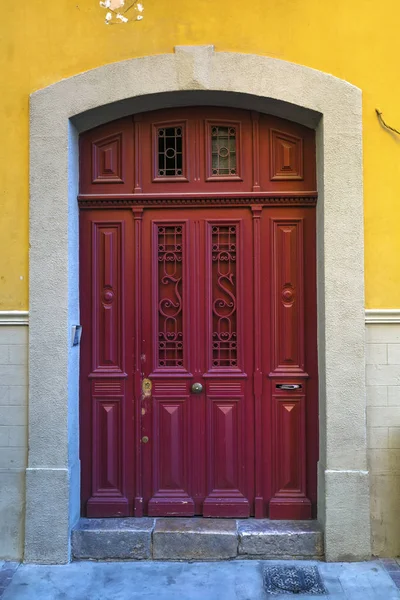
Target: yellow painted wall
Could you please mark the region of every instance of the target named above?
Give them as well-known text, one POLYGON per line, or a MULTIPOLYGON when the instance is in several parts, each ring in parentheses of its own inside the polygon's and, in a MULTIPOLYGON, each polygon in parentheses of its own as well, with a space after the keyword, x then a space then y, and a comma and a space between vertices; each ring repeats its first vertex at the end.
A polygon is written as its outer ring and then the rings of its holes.
POLYGON ((399 27, 400 7, 398 0, 336 0, 332 4, 315 0, 253 0, 246 2, 235 0, 145 0, 145 19, 139 23, 107 27, 103 23, 104 12, 95 0, 18 0, 3 7, 0 28, 0 71, 2 75, 0 99, 0 191, 1 197, 0 246, 0 310, 28 309, 28 94, 61 79, 103 64, 138 56, 172 52, 175 45, 215 44, 215 50, 263 54, 302 64, 333 74, 363 89, 364 132, 366 307, 371 308, 400 308, 400 139, 382 129, 375 115, 375 106, 382 110, 387 121, 400 129, 399 27))

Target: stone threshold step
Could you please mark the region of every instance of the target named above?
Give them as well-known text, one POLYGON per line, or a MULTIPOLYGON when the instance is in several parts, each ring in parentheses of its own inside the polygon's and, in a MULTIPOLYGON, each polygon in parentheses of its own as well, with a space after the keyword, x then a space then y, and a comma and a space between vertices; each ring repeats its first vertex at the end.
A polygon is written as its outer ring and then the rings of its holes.
POLYGON ((145 518, 80 519, 72 533, 72 554, 74 559, 115 560, 161 560, 188 561, 242 559, 322 559, 324 555, 322 530, 318 521, 278 521, 246 519, 166 518, 145 518))

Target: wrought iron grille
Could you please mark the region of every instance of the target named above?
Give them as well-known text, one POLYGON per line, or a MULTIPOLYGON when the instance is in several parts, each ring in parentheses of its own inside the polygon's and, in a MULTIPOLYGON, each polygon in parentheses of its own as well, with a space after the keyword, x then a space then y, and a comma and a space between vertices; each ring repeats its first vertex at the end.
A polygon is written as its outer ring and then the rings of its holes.
POLYGON ((212 176, 232 176, 237 174, 236 155, 236 127, 229 127, 213 126, 211 129, 212 151, 212 176))
POLYGON ((179 177, 183 175, 183 132, 182 127, 167 127, 157 129, 158 145, 158 169, 157 171, 158 177, 179 177))
POLYGON ((182 368, 184 355, 182 283, 183 275, 183 225, 158 226, 158 284, 159 290, 158 299, 158 367, 182 368))
POLYGON ((237 225, 222 225, 220 226, 212 226, 212 312, 213 316, 212 347, 212 367, 236 367, 238 363, 237 348, 237 277, 236 247, 237 239, 237 225))

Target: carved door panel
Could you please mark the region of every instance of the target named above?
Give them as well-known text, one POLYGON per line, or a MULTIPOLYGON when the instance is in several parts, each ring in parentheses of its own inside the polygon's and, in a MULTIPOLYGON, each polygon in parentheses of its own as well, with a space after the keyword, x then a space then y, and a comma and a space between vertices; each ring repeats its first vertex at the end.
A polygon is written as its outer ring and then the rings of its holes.
POLYGON ((83 325, 80 392, 81 427, 80 446, 83 465, 82 478, 83 513, 89 517, 127 516, 131 514, 134 490, 134 439, 132 425, 134 421, 134 406, 131 400, 134 394, 132 372, 133 338, 132 334, 134 326, 132 309, 134 293, 132 273, 134 252, 132 215, 125 211, 98 211, 81 212, 80 225, 81 253, 80 257, 81 317, 83 325))
POLYGON ((248 209, 172 210, 144 211, 142 254, 142 375, 152 381, 152 394, 142 398, 142 440, 148 438, 148 443, 142 443, 144 508, 148 515, 248 516, 253 512, 254 492, 254 404, 252 386, 253 358, 252 285, 252 231, 251 214, 248 209))
MULTIPOLYGON (((316 315, 315 244, 315 211, 294 207, 289 210, 280 208, 262 211, 261 226, 261 285, 262 309, 257 319, 256 326, 261 332, 261 350, 263 379, 260 414, 259 445, 257 450, 264 458, 257 481, 261 481, 262 497, 267 499, 267 516, 272 519, 308 519, 315 516, 316 488, 316 471, 310 466, 316 463, 317 395, 316 315), (267 430, 267 437, 261 434, 267 430)), ((259 515, 266 515, 264 506, 259 515)))

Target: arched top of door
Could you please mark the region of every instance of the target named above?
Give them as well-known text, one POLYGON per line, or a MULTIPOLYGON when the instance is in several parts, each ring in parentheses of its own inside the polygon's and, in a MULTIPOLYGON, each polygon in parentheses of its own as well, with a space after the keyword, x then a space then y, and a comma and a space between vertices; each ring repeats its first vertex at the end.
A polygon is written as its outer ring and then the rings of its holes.
POLYGON ((235 108, 213 107, 181 107, 142 113, 114 121, 81 134, 80 141, 80 192, 79 199, 81 207, 125 204, 173 202, 174 197, 181 203, 185 196, 190 204, 201 196, 204 202, 217 198, 221 201, 227 196, 236 203, 260 202, 286 204, 316 204, 316 188, 315 131, 304 126, 270 115, 235 108))

